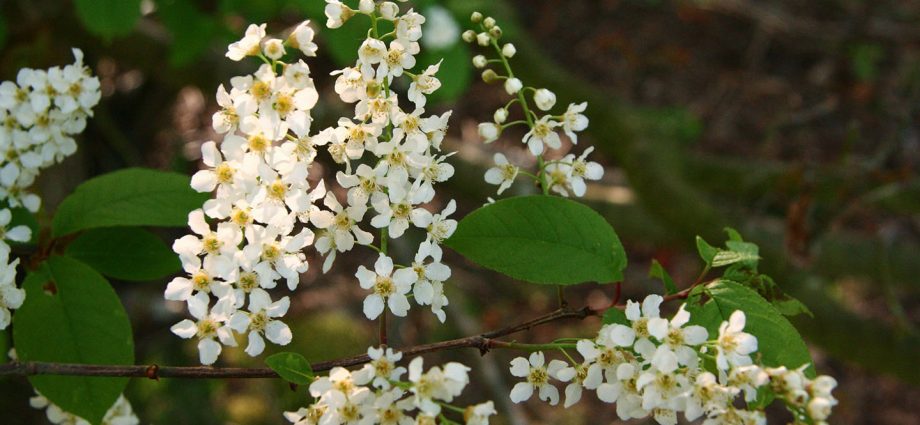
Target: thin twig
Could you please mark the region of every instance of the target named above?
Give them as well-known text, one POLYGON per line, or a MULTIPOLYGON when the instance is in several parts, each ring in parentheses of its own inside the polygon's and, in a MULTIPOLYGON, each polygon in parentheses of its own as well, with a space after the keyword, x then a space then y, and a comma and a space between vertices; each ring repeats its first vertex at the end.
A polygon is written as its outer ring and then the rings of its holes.
MULTIPOLYGON (((66 375, 71 376, 124 377, 147 378, 157 380, 161 378, 239 379, 258 378, 278 378, 277 374, 269 368, 236 368, 201 366, 181 367, 150 365, 106 365, 39 362, 14 362, 0 365, 0 376, 66 375)), ((483 355, 494 348, 513 348, 513 346, 493 339, 531 329, 537 326, 568 318, 581 319, 599 313, 587 307, 577 310, 559 309, 532 320, 479 335, 410 347, 401 350, 405 359, 424 354, 446 350, 464 348, 477 348, 483 355)), ((314 372, 324 372, 336 367, 350 367, 370 362, 369 357, 365 354, 328 361, 318 362, 311 365, 314 372)))

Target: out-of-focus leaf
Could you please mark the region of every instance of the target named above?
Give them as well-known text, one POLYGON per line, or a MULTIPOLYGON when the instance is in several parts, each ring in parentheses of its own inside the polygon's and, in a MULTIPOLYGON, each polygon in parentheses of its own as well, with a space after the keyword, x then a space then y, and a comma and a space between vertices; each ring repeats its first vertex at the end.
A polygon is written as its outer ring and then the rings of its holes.
POLYGON ((653 259, 651 267, 649 274, 650 277, 661 279, 663 281, 665 288, 667 294, 673 294, 678 292, 675 284, 672 278, 664 268, 657 260, 653 259))
POLYGON ((270 356, 266 358, 265 363, 280 376, 287 381, 299 385, 308 385, 313 381, 314 375, 310 363, 301 355, 297 353, 287 352, 282 352, 270 356))
POLYGON ((216 19, 204 14, 195 8, 195 3, 183 0, 157 0, 157 13, 165 26, 172 36, 169 61, 174 66, 185 66, 197 58, 208 48, 218 32, 218 25, 216 19))
POLYGON ((141 15, 141 0, 73 0, 77 15, 83 23, 87 30, 106 39, 129 34, 134 28, 141 15))

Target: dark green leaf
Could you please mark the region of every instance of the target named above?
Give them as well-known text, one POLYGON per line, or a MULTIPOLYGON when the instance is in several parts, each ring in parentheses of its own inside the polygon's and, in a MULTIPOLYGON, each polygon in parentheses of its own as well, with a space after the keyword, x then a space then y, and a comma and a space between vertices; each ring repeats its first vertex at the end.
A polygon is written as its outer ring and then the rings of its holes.
POLYGON ((676 286, 676 285, 671 277, 663 267, 657 260, 653 259, 651 267, 649 274, 650 277, 661 279, 663 281, 665 288, 667 294, 673 294, 678 292, 676 286))
POLYGON ((297 353, 287 352, 282 352, 267 357, 265 361, 268 367, 273 370, 284 379, 289 382, 300 385, 308 385, 313 381, 314 377, 310 363, 301 355, 297 353))
POLYGON ((146 281, 158 279, 172 274, 180 270, 181 265, 177 257, 172 251, 159 237, 141 228, 129 227, 125 228, 104 228, 94 229, 84 232, 67 247, 66 254, 91 266, 104 275, 123 280, 146 281))
MULTIPOLYGON (((710 338, 716 337, 721 323, 728 320, 732 313, 737 310, 744 311, 746 318, 745 331, 758 338, 758 350, 753 357, 760 356, 763 364, 770 367, 785 366, 792 369, 811 362, 810 354, 800 334, 785 318, 764 299, 754 291, 737 283, 722 280, 706 286, 705 292, 711 299, 703 306, 688 304, 687 309, 691 314, 691 322, 706 327, 710 334, 710 338)), ((806 373, 813 374, 813 368, 809 368, 806 373)))
POLYGON ((603 324, 620 324, 628 326, 632 326, 630 322, 627 318, 624 311, 619 309, 615 307, 611 307, 605 311, 603 318, 603 324))
POLYGON ((182 227, 187 225, 187 216, 190 211, 200 207, 210 195, 196 192, 189 187, 189 177, 181 174, 138 168, 132 168, 118 171, 88 180, 77 187, 76 191, 63 201, 55 214, 53 224, 53 236, 58 237, 82 230, 103 227, 134 226, 151 226, 182 227))
POLYGON ((174 66, 185 66, 203 54, 213 41, 218 32, 217 20, 201 12, 195 7, 195 3, 184 0, 157 0, 157 13, 165 26, 172 36, 170 52, 170 63, 174 66))
POLYGON ((606 283, 620 281, 627 261, 624 250, 615 232, 605 219, 585 205, 563 198, 538 195, 504 199, 476 210, 461 220, 455 233, 445 244, 477 264, 518 279, 534 283, 568 285, 591 281, 606 283))
POLYGON ((806 305, 797 299, 793 297, 784 294, 784 298, 778 298, 771 301, 771 303, 775 309, 785 316, 796 316, 802 314, 812 317, 814 317, 814 315, 806 305))
MULTIPOLYGON (((40 269, 29 274, 24 284, 27 295, 24 303, 14 316, 14 341, 18 356, 23 361, 36 361, 66 363, 131 365, 135 361, 131 325, 118 297, 106 280, 90 267, 76 260, 65 257, 52 257, 40 269)), ((38 375, 28 378, 35 389, 66 411, 73 413, 93 423, 99 423, 129 382, 127 378, 120 378, 38 375)))
POLYGON ((133 30, 141 15, 141 0, 74 0, 77 15, 83 23, 87 30, 106 39, 127 34, 133 30))

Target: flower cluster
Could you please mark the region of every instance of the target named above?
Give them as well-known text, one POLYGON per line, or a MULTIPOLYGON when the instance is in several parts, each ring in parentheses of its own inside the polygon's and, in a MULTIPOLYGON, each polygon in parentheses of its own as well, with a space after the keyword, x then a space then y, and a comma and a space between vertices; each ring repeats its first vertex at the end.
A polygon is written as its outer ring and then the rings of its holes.
POLYGON ((580 156, 570 153, 550 160, 548 151, 562 148, 561 132, 565 134, 572 144, 578 144, 578 133, 587 129, 589 119, 583 114, 587 107, 587 102, 569 104, 565 111, 551 112, 556 104, 556 95, 548 89, 527 86, 514 75, 509 61, 516 53, 516 47, 510 43, 499 45, 503 32, 493 19, 475 11, 470 20, 479 26, 479 32, 469 30, 463 33, 463 40, 485 47, 492 47, 496 57, 491 59, 479 54, 473 58, 473 66, 483 70, 482 79, 488 83, 503 81, 504 89, 512 98, 507 104, 495 111, 492 122, 479 123, 478 132, 485 143, 491 143, 498 139, 506 128, 524 124, 529 129, 521 140, 531 155, 537 158, 537 169, 535 173, 522 172, 520 166, 510 163, 502 153, 496 153, 494 157, 495 166, 489 169, 485 175, 486 182, 498 186, 498 195, 508 189, 517 177, 522 175, 532 178, 546 193, 553 192, 563 196, 583 196, 586 191, 586 180, 600 180, 604 174, 603 166, 586 158, 594 149, 589 147, 580 156), (517 103, 523 116, 520 120, 509 121, 510 109, 517 103), (498 71, 491 68, 492 63, 500 65, 498 71))
POLYGON ((10 259, 11 248, 6 241, 27 242, 31 239, 31 231, 27 226, 23 225, 8 228, 13 216, 9 209, 0 209, 0 330, 7 328, 11 322, 11 310, 19 308, 25 299, 25 291, 16 285, 17 268, 20 258, 10 259))
POLYGON ((463 408, 449 404, 460 395, 469 382, 469 368, 459 363, 452 362, 423 371, 423 360, 415 357, 407 369, 396 364, 402 359, 402 354, 389 349, 370 347, 367 352, 372 361, 361 369, 353 372, 341 367, 333 368, 327 376, 316 379, 309 387, 309 393, 316 402, 293 412, 286 412, 285 417, 294 425, 353 425, 414 425, 454 424, 459 423, 448 418, 448 414, 455 413, 462 415, 464 423, 470 425, 487 425, 490 417, 496 413, 493 403, 489 402, 463 408))
POLYGON ((33 183, 41 170, 76 152, 77 146, 73 136, 83 131, 86 125, 86 119, 93 114, 92 108, 99 102, 101 95, 99 81, 83 63, 83 52, 78 49, 72 49, 76 61, 70 65, 42 70, 23 68, 18 73, 16 82, 6 81, 0 83, 0 183, 0 200, 4 200, 12 207, 23 206, 33 213, 39 210, 40 198, 27 190, 33 183))
POLYGON ((308 180, 309 169, 316 155, 316 146, 328 142, 328 138, 311 134, 311 111, 318 99, 308 65, 301 60, 291 63, 281 61, 288 48, 296 48, 306 55, 314 55, 316 50, 309 21, 295 28, 285 41, 266 36, 265 25, 250 25, 243 38, 228 47, 227 56, 235 61, 253 55, 265 61, 254 73, 233 78, 229 91, 222 85, 218 88, 217 101, 221 108, 212 118, 213 129, 224 136, 221 143, 207 142, 202 147, 202 160, 206 168, 193 175, 191 186, 198 191, 216 193, 202 208, 189 213, 189 225, 194 234, 177 239, 173 246, 187 274, 171 280, 165 291, 165 299, 187 302, 193 320, 184 320, 172 327, 173 332, 184 338, 197 337, 201 363, 215 363, 223 345, 236 346, 235 332, 248 337, 247 354, 255 356, 264 351, 265 339, 283 346, 292 340, 291 330, 279 318, 288 312, 289 297, 273 300, 266 290, 274 288, 281 279, 291 291, 299 284, 299 276, 309 268, 303 249, 315 241, 314 229, 324 229, 350 220, 319 208, 315 203, 325 198, 326 206, 338 205, 332 193, 327 194, 323 182, 311 185, 308 180))
MULTIPOLYGON (((36 395, 30 398, 30 405, 36 409, 45 409, 47 418, 52 424, 59 425, 91 425, 89 421, 63 410, 58 406, 52 403, 45 397, 36 391, 36 395)), ((122 394, 106 413, 100 425, 138 425, 140 422, 138 418, 134 413, 130 403, 122 394)))
POLYGON ((551 379, 566 383, 564 407, 570 407, 581 399, 583 390, 595 391, 599 399, 607 403, 615 403, 618 416, 623 420, 653 417, 661 425, 675 425, 681 411, 688 421, 704 418, 704 424, 761 424, 766 422, 762 407, 755 404, 759 391, 769 390, 795 414, 798 423, 823 424, 836 401, 830 394, 836 383, 831 377, 821 376, 811 381, 802 373, 807 365, 795 370, 764 368, 754 363, 751 356, 757 349, 757 338, 744 331, 746 315, 740 310, 732 313, 728 321, 722 322, 717 339, 710 340, 706 329, 697 325, 688 325, 690 315, 683 304, 671 320, 660 316, 659 307, 664 298, 651 294, 641 303, 629 301, 626 308, 628 323, 605 325, 594 340, 579 340, 574 346, 584 360, 579 364, 566 355, 570 361, 552 360, 547 364, 543 352, 535 352, 527 359, 520 357, 511 362, 511 374, 526 380, 515 385, 509 396, 516 403, 529 399, 535 391, 540 398, 554 405, 559 401, 559 393, 551 379), (703 364, 708 358, 715 365, 710 369, 703 364), (747 408, 739 408, 738 398, 747 403, 747 408))
MULTIPOLYGON (((361 266, 356 275, 362 288, 371 291, 364 303, 364 313, 370 319, 375 319, 387 310, 397 316, 405 316, 410 307, 408 293, 420 305, 428 306, 442 323, 446 318, 443 308, 448 303, 442 285, 450 276, 450 269, 441 263, 442 251, 439 244, 454 232, 457 222, 449 217, 457 208, 452 200, 439 213, 420 207, 434 200, 436 184, 446 181, 454 174, 454 167, 445 161, 452 153, 442 153, 441 144, 447 130, 450 111, 437 115, 425 115, 426 97, 442 86, 436 75, 441 63, 426 66, 421 72, 415 71, 425 17, 411 9, 401 14, 398 5, 392 2, 360 1, 357 11, 336 0, 326 0, 327 27, 338 28, 344 21, 361 14, 370 16, 371 28, 359 49, 357 63, 336 72, 335 90, 344 102, 354 104, 354 117, 340 119, 337 126, 328 130, 331 137, 329 151, 333 159, 347 168, 336 175, 339 184, 348 189, 347 210, 353 222, 358 222, 368 208, 373 210, 370 225, 381 230, 380 254, 373 271, 361 266), (412 264, 396 269, 386 250, 386 239, 399 238, 412 227, 424 230, 427 236, 417 249, 412 264), (393 85, 401 77, 407 83, 406 102, 413 109, 403 109, 393 85), (393 29, 382 34, 383 27, 393 29)), ((341 240, 349 229, 328 229, 316 243, 320 251, 342 250, 341 240)))

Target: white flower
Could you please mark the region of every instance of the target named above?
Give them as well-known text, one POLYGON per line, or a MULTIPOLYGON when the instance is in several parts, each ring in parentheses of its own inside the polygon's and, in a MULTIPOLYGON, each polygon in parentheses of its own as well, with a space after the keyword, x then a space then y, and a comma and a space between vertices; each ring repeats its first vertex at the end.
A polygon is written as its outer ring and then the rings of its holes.
POLYGON ((361 265, 356 274, 362 288, 372 290, 372 294, 368 295, 364 301, 364 314, 371 320, 376 319, 387 306, 395 316, 404 317, 407 313, 410 307, 406 294, 410 291, 415 271, 409 268, 398 269, 394 274, 392 259, 381 253, 375 263, 373 272, 361 265))
POLYGON ((354 11, 340 1, 336 0, 326 0, 326 5, 324 11, 327 21, 326 26, 333 29, 341 27, 345 21, 349 20, 354 15, 354 11))
MULTIPOLYGON (((372 380, 371 384, 378 388, 385 390, 391 388, 391 381, 399 381, 402 375, 406 373, 407 369, 403 367, 397 367, 396 363, 402 359, 402 353, 398 352, 394 352, 392 348, 378 347, 380 348, 369 347, 367 352, 371 361, 363 367, 363 371, 366 379, 372 380)), ((357 384, 362 385, 367 383, 358 381, 357 384)))
POLYGON ((480 69, 486 67, 488 63, 487 58, 483 55, 477 55, 473 57, 472 62, 475 68, 480 69))
POLYGON ((483 138, 484 143, 490 143, 498 139, 502 131, 501 127, 497 124, 489 122, 485 122, 478 125, 478 131, 479 135, 483 138))
POLYGON ((473 406, 469 406, 464 414, 465 418, 465 425, 489 425, 489 416, 497 415, 497 412, 492 401, 478 404, 473 406))
POLYGON ((524 136, 523 141, 528 147, 533 155, 538 156, 543 153, 545 145, 553 149, 557 149, 561 147, 561 141, 558 135, 554 129, 559 126, 558 122, 552 120, 552 116, 546 115, 537 120, 534 124, 533 128, 524 136))
POLYGON ((536 90, 533 97, 535 103, 540 110, 544 111, 548 111, 555 105, 556 101, 556 95, 551 91, 545 88, 541 88, 536 90))
POLYGON ((504 86, 505 91, 510 95, 514 95, 518 93, 523 87, 523 83, 517 78, 510 78, 505 81, 504 86))
POLYGON ((509 113, 508 109, 504 108, 499 108, 494 112, 493 117, 495 124, 501 124, 505 123, 508 117, 509 113))
POLYGON ((717 367, 721 370, 727 370, 729 365, 738 366, 745 366, 752 363, 751 359, 749 355, 757 350, 757 340, 753 335, 743 332, 745 325, 745 316, 744 312, 740 310, 736 310, 731 315, 727 322, 723 322, 720 326, 716 349, 717 349, 716 359, 717 367))
POLYGON ((573 163, 570 168, 569 179, 569 183, 574 194, 579 197, 583 196, 586 191, 586 187, 585 180, 599 180, 603 177, 604 171, 603 167, 596 162, 590 162, 586 160, 587 155, 594 151, 593 146, 585 150, 579 157, 575 158, 571 154, 566 156, 563 161, 569 160, 573 163))
POLYGON ((447 218, 456 211, 456 202, 452 199, 445 208, 438 214, 432 214, 426 210, 421 208, 413 210, 411 214, 412 223, 419 228, 426 229, 427 233, 426 242, 439 244, 451 236, 457 228, 458 221, 447 218))
POLYGON ((297 26, 292 32, 288 39, 288 43, 294 48, 299 49, 304 55, 309 57, 316 56, 316 52, 318 47, 314 42, 315 32, 310 25, 310 21, 306 20, 297 26))
POLYGON ((558 371, 556 377, 559 380, 563 382, 570 382, 566 387, 564 392, 566 397, 564 407, 567 408, 577 403, 581 398, 583 388, 591 390, 597 389, 599 385, 603 382, 603 372, 601 366, 595 363, 589 362, 582 363, 584 364, 568 366, 558 371))
POLYGON ((7 227, 10 223, 12 219, 12 212, 8 209, 0 209, 0 243, 6 240, 23 243, 29 242, 31 238, 31 229, 25 225, 19 225, 8 229, 7 227))
POLYGON ((563 116, 562 125, 564 132, 571 140, 573 144, 577 144, 578 140, 576 133, 585 130, 589 123, 589 119, 582 114, 586 109, 588 102, 583 102, 579 104, 570 104, 563 116))
POLYGON ((222 345, 236 346, 236 342, 229 327, 223 325, 228 319, 228 315, 233 306, 225 300, 217 302, 214 307, 209 310, 209 297, 203 293, 198 293, 187 300, 189 312, 198 322, 186 319, 172 326, 171 331, 182 338, 186 339, 195 337, 199 339, 198 347, 200 358, 200 362, 204 365, 214 364, 222 349, 222 345), (215 341, 215 336, 220 342, 215 341))
POLYGON ((270 59, 274 60, 278 60, 282 58, 286 52, 282 40, 274 38, 272 38, 265 41, 262 46, 263 53, 270 59))
POLYGON ((226 57, 238 62, 247 56, 254 56, 259 54, 259 49, 261 41, 266 35, 266 24, 259 25, 250 24, 247 29, 242 39, 229 45, 226 57))
POLYGON ((397 38, 412 41, 418 41, 422 36, 422 26, 426 21, 425 16, 415 12, 411 9, 402 16, 397 19, 396 26, 397 38))
POLYGON ((414 209, 410 199, 410 195, 407 191, 401 190, 394 195, 387 196, 381 193, 376 194, 371 202, 375 209, 379 214, 371 219, 371 225, 377 228, 387 228, 389 237, 394 238, 400 238, 408 228, 413 217, 417 215, 415 211, 425 211, 421 209, 414 209))
POLYGON ((564 362, 553 361, 546 367, 543 352, 535 352, 530 355, 529 360, 522 357, 512 359, 510 371, 513 376, 526 378, 526 382, 519 382, 513 388, 510 394, 511 402, 518 403, 528 400, 536 389, 541 400, 548 401, 551 406, 558 403, 559 396, 557 388, 549 383, 549 379, 567 366, 564 362))
POLYGON ((285 323, 273 319, 282 317, 286 314, 290 304, 289 298, 286 296, 273 303, 268 293, 260 288, 256 288, 250 293, 249 304, 249 312, 237 311, 229 319, 229 326, 234 330, 240 333, 248 332, 248 345, 245 350, 247 354, 254 357, 262 353, 264 346, 263 334, 269 341, 279 345, 287 345, 292 339, 292 332, 285 323))
POLYGON ((425 96, 433 93, 441 87, 441 81, 434 76, 437 73, 442 62, 440 60, 438 63, 427 67, 425 71, 415 77, 410 85, 407 94, 407 98, 414 103, 416 108, 423 108, 426 104, 427 100, 425 96))
POLYGON ((499 186, 497 193, 500 194, 511 186, 519 173, 519 167, 510 164, 505 156, 501 153, 496 153, 493 158, 496 166, 488 169, 485 175, 485 180, 487 183, 499 186))
POLYGON ((443 368, 439 367, 433 367, 428 372, 422 373, 423 361, 422 357, 417 357, 409 364, 409 380, 412 384, 410 391, 413 395, 412 404, 426 415, 437 416, 441 410, 441 405, 436 401, 450 402, 461 393, 463 389, 469 382, 468 372, 470 368, 458 363, 453 362, 445 364, 443 368))
POLYGON ((663 346, 666 347, 675 353, 678 361, 681 365, 690 367, 695 369, 698 361, 697 349, 691 347, 698 346, 704 343, 708 337, 708 333, 704 327, 698 325, 684 326, 690 320, 690 314, 684 309, 685 305, 681 305, 678 311, 670 321, 668 327, 666 335, 662 341, 663 346))
POLYGON ((646 297, 640 307, 639 303, 629 300, 625 312, 627 319, 631 321, 631 327, 620 325, 615 325, 610 328, 610 339, 618 346, 627 347, 632 346, 635 340, 644 341, 641 345, 647 345, 649 336, 661 340, 667 335, 669 321, 659 316, 659 306, 663 301, 663 297, 654 294, 646 297))

